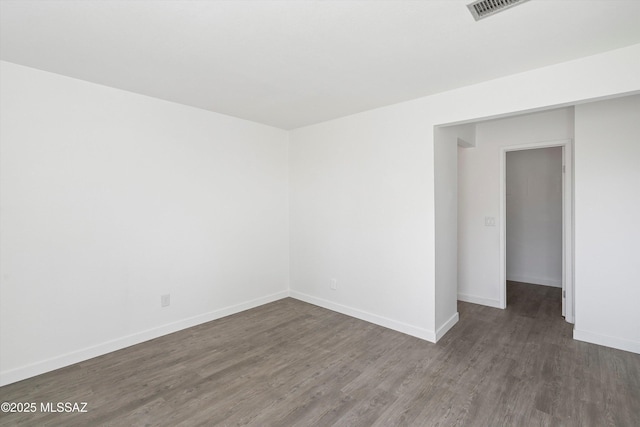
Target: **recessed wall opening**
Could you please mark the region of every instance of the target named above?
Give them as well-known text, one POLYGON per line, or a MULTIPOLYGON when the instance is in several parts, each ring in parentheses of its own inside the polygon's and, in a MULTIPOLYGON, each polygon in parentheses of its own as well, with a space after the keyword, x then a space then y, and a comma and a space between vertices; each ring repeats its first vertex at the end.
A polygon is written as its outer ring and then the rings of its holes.
MULTIPOLYGON (((457 185, 458 203, 457 288, 459 300, 505 309, 509 303, 507 292, 507 281, 551 286, 550 295, 558 294, 558 315, 565 315, 567 321, 573 323, 572 210, 572 145, 574 129, 574 107, 565 107, 454 126, 452 132, 458 135, 457 185), (537 231, 527 229, 526 233, 536 239, 545 234, 552 237, 554 244, 553 249, 539 249, 540 243, 529 239, 529 243, 519 241, 517 229, 509 235, 507 229, 509 218, 506 205, 517 202, 514 197, 534 196, 539 197, 553 195, 557 203, 553 211, 554 224, 551 230, 537 231), (537 157, 554 157, 551 165, 517 165, 518 158, 526 155, 537 157), (521 188, 507 186, 507 158, 515 159, 516 180, 521 188), (543 184, 532 181, 537 174, 549 178, 550 168, 555 168, 553 178, 543 184), (519 196, 515 193, 520 191, 530 192, 519 196), (533 249, 521 245, 533 244, 533 249), (507 271, 508 255, 511 262, 507 271), (562 305, 562 294, 566 301, 562 305)), ((522 215, 537 224, 533 228, 548 225, 550 218, 535 205, 527 208, 520 206, 522 215)))

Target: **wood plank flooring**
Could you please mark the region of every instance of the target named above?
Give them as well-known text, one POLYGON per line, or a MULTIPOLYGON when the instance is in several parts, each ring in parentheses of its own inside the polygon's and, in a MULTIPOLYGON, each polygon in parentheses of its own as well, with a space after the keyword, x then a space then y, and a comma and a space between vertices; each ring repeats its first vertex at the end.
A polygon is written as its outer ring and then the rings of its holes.
POLYGON ((560 314, 560 289, 509 282, 507 311, 459 302, 460 321, 437 345, 292 299, 285 299, 0 388, 0 401, 17 402, 46 402, 87 402, 87 413, 66 413, 0 414, 0 425, 111 426, 334 426, 640 426, 640 355, 572 340, 572 325, 565 323, 560 314))

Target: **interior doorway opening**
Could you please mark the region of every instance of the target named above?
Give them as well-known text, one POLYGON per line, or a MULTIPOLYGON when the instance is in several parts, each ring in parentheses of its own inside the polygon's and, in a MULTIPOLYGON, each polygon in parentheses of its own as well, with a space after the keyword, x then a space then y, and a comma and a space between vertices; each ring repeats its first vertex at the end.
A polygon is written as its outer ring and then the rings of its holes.
POLYGON ((574 323, 572 241, 573 231, 571 139, 504 147, 501 153, 501 243, 501 282, 503 286, 500 306, 506 308, 508 303, 508 286, 517 282, 561 288, 562 314, 567 322, 574 323))

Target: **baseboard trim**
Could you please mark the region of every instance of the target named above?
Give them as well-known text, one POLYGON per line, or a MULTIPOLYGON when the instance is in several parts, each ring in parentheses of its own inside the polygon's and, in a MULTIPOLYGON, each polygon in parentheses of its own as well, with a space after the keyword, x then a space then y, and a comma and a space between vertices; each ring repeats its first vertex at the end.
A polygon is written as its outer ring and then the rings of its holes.
POLYGON ((543 278, 524 276, 520 276, 508 275, 506 279, 507 281, 511 281, 524 283, 545 286, 555 287, 562 288, 562 281, 555 279, 543 278))
POLYGON ((456 312, 442 325, 436 330, 436 342, 446 334, 459 320, 459 314, 460 313, 456 312))
POLYGON ((90 359, 99 356, 153 339, 188 328, 234 314, 272 302, 288 297, 290 292, 287 290, 276 293, 195 316, 150 329, 68 353, 18 368, 6 371, 0 373, 0 386, 6 385, 90 359))
POLYGON ((460 301, 472 303, 491 307, 496 308, 502 309, 505 307, 501 307, 500 301, 472 295, 462 293, 458 293, 457 298, 460 301))
POLYGON ((640 342, 595 333, 574 329, 573 334, 573 338, 576 340, 613 348, 638 354, 640 354, 640 342))
POLYGON ((416 326, 384 317, 368 312, 313 296, 296 291, 290 291, 290 297, 324 308, 384 327, 435 343, 436 341, 436 334, 432 331, 416 326))

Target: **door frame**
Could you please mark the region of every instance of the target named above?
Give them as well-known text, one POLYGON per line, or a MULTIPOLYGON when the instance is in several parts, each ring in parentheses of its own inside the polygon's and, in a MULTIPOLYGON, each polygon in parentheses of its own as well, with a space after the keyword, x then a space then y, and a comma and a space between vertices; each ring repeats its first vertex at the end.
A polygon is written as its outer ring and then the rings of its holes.
POLYGON ((499 220, 500 228, 500 281, 501 285, 500 306, 503 310, 507 306, 506 285, 506 152, 553 147, 562 147, 563 180, 562 187, 563 194, 562 201, 562 259, 562 277, 563 315, 568 323, 575 323, 575 311, 574 264, 574 239, 573 174, 573 139, 564 139, 562 140, 544 141, 519 145, 506 146, 501 148, 500 193, 500 216, 499 220))

